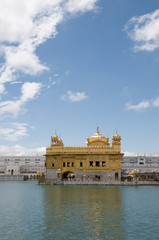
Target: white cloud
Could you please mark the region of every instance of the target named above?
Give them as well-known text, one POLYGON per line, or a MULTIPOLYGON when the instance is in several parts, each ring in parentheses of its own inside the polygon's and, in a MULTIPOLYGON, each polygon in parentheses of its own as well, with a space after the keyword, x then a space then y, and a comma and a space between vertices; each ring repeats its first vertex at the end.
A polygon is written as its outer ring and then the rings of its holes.
POLYGON ((42 84, 41 83, 37 83, 33 82, 31 83, 27 82, 23 84, 21 90, 22 93, 20 98, 17 100, 12 100, 8 101, 0 102, 0 115, 3 116, 3 115, 8 116, 8 115, 11 116, 15 117, 20 114, 25 112, 26 110, 24 107, 25 103, 33 99, 38 96, 39 93, 42 86, 42 84))
MULTIPOLYGON (((1 60, 4 59, 0 66, 0 93, 1 95, 7 92, 6 83, 14 84, 22 81, 17 81, 20 76, 26 74, 33 76, 37 75, 48 69, 47 65, 41 61, 37 54, 37 48, 46 41, 51 38, 55 38, 57 34, 57 26, 72 16, 89 11, 95 10, 98 0, 23 0, 7 0, 3 1, 0 1, 0 52, 1 60)), ((26 111, 25 106, 27 102, 37 97, 43 84, 26 82, 22 85, 21 92, 21 96, 15 100, 0 101, 0 116, 6 117, 7 116, 11 116, 15 117, 26 111)), ((7 154, 14 155, 31 155, 45 153, 45 148, 29 149, 17 145, 12 147, 4 146, 0 146, 0 154, 3 155, 7 154)), ((19 125, 0 128, 0 134, 2 138, 5 138, 5 134, 8 135, 8 140, 20 139, 20 136, 26 136, 28 131, 28 125, 19 125)), ((71 97, 71 101, 79 101, 87 96, 77 93, 71 97)), ((55 81, 50 84, 55 84, 55 81)))
POLYGON ((124 156, 136 156, 138 155, 134 152, 130 152, 126 151, 125 153, 124 151, 124 156))
POLYGON ((22 102, 25 102, 34 98, 38 95, 40 90, 42 86, 42 84, 40 83, 30 82, 32 83, 28 82, 25 82, 27 83, 24 83, 21 90, 22 90, 22 94, 21 99, 22 102))
POLYGON ((96 4, 98 0, 29 0, 15 0, 13 1, 7 0, 0 2, 0 53, 4 58, 4 62, 0 69, 0 94, 5 93, 5 83, 15 81, 19 77, 19 73, 34 75, 38 74, 49 68, 45 64, 41 62, 39 58, 36 54, 36 50, 39 45, 43 43, 48 39, 57 36, 57 25, 63 22, 70 15, 77 13, 82 13, 96 9, 96 4))
POLYGON ((59 77, 59 74, 54 74, 54 77, 59 77))
POLYGON ((24 123, 11 123, 7 125, 10 127, 4 127, 0 128, 0 138, 5 140, 12 141, 16 141, 22 138, 23 137, 28 135, 28 124, 24 123))
POLYGON ((13 70, 14 69, 12 69, 8 66, 3 65, 0 69, 0 94, 4 94, 6 91, 4 85, 4 83, 10 82, 15 80, 16 79, 16 75, 13 70))
POLYGON ((62 97, 61 95, 61 100, 73 102, 78 102, 83 100, 89 97, 87 96, 86 96, 85 92, 77 92, 73 93, 72 91, 67 91, 67 94, 63 95, 62 97))
POLYGON ((136 110, 137 111, 148 108, 149 106, 150 108, 150 102, 149 101, 145 101, 145 100, 141 102, 136 105, 132 105, 131 103, 126 103, 126 110, 136 110))
POLYGON ((14 84, 21 84, 23 82, 21 81, 14 81, 10 83, 13 85, 14 84))
POLYGON ((130 102, 126 103, 126 110, 133 110, 138 111, 146 109, 152 107, 150 108, 155 107, 159 107, 159 97, 155 98, 157 99, 149 100, 150 101, 146 100, 142 101, 139 103, 135 105, 132 105, 130 102))
POLYGON ((135 42, 134 51, 152 51, 159 47, 159 9, 155 11, 151 13, 150 13, 137 17, 135 17, 131 18, 125 27, 125 29, 127 32, 129 38, 135 42))
POLYGON ((5 93, 5 89, 4 85, 0 83, 0 94, 1 94, 5 93))
POLYGON ((96 2, 98 1, 90 0, 70 0, 66 3, 66 7, 67 11, 71 12, 73 14, 79 12, 84 12, 94 10, 96 9, 96 2))
POLYGON ((8 66, 15 71, 20 71, 24 73, 25 74, 35 75, 38 73, 40 73, 47 69, 47 67, 41 64, 40 63, 39 58, 35 55, 34 50, 34 48, 30 45, 27 46, 27 47, 21 44, 19 47, 5 47, 5 57, 7 66, 8 66))
POLYGON ((56 81, 52 81, 48 86, 49 89, 51 86, 56 84, 56 81))
POLYGON ((71 71, 67 70, 66 72, 65 70, 65 75, 67 76, 71 74, 71 71))
POLYGON ((34 156, 38 155, 41 156, 45 154, 46 153, 46 149, 45 147, 33 148, 26 148, 22 146, 18 145, 10 146, 1 145, 0 148, 0 155, 3 156, 34 156))
POLYGON ((155 99, 152 104, 154 105, 152 106, 159 107, 159 97, 155 99))

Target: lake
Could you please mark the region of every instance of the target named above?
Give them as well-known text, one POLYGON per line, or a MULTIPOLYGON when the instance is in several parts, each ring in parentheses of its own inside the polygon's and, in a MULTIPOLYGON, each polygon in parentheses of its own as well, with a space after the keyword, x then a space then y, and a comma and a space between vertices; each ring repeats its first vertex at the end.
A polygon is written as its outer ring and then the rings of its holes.
POLYGON ((16 239, 20 240, 49 239, 132 239, 159 239, 159 186, 63 186, 39 185, 35 182, 0 182, 0 239, 16 239))

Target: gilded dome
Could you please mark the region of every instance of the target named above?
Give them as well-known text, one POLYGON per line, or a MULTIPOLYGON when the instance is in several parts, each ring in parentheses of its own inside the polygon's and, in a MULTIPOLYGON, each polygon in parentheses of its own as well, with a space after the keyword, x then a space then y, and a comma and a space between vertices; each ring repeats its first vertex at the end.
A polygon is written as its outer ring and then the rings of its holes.
POLYGON ((103 135, 97 132, 95 133, 94 134, 91 138, 105 138, 103 135))
POLYGON ((106 138, 101 134, 99 132, 99 127, 97 127, 97 132, 95 133, 94 134, 91 138, 106 138))
POLYGON ((93 134, 95 135, 91 136, 93 137, 87 138, 87 145, 97 145, 95 146, 104 145, 109 145, 109 140, 108 136, 107 138, 103 136, 103 135, 99 133, 99 127, 97 127, 97 132, 93 134))

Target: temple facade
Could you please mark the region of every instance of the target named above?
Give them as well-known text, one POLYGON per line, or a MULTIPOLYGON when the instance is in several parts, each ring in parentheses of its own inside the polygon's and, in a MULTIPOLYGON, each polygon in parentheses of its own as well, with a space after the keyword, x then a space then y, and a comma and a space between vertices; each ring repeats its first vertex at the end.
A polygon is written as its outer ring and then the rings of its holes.
POLYGON ((109 138, 104 136, 99 132, 99 128, 97 128, 97 132, 91 137, 87 139, 87 146, 81 147, 65 147, 61 138, 60 138, 55 134, 51 139, 51 146, 46 148, 46 159, 45 163, 46 171, 46 175, 47 179, 59 179, 75 178, 76 180, 80 179, 93 180, 97 180, 106 181, 110 179, 115 180, 120 180, 121 176, 121 162, 123 155, 121 152, 121 138, 117 133, 113 136, 112 141, 112 145, 110 145, 109 138))

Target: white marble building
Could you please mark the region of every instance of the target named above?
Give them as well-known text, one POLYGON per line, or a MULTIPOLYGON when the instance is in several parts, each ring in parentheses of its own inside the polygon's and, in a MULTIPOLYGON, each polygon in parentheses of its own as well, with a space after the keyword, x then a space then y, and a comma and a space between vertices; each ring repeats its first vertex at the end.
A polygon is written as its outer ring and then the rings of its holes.
POLYGON ((45 172, 44 161, 45 163, 45 156, 0 156, 0 175, 28 175, 28 177, 33 176, 34 176, 38 173, 36 172, 45 172))
POLYGON ((127 156, 123 157, 121 165, 122 167, 122 171, 126 172, 130 172, 134 170, 135 169, 137 169, 140 173, 144 173, 148 172, 150 173, 154 172, 158 173, 159 171, 159 156, 127 156))

